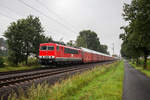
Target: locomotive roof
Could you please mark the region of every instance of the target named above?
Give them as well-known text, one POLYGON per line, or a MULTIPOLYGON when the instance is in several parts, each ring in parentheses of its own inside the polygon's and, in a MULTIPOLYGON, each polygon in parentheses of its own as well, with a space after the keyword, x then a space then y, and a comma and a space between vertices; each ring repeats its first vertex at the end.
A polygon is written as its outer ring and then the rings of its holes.
POLYGON ((81 47, 81 51, 82 49, 83 51, 95 54, 101 55, 105 56, 112 57, 112 56, 99 52, 85 48, 81 47))
POLYGON ((55 45, 57 43, 42 43, 39 45, 49 45, 50 44, 55 45))
POLYGON ((53 43, 42 43, 39 45, 50 45, 48 44, 52 45, 56 45, 61 46, 72 49, 81 50, 81 49, 73 47, 67 46, 61 44, 53 43))

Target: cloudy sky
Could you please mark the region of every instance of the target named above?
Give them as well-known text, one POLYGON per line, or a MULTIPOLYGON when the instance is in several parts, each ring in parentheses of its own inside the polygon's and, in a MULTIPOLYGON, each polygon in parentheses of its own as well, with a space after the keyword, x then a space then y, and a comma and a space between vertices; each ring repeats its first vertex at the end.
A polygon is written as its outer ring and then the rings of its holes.
POLYGON ((61 40, 61 39, 66 42, 70 40, 76 40, 76 38, 81 30, 85 30, 89 29, 96 32, 97 33, 101 43, 107 45, 109 51, 112 55, 112 51, 113 43, 114 43, 115 54, 119 54, 120 52, 121 40, 119 40, 119 34, 123 32, 120 29, 121 26, 125 25, 125 23, 121 15, 123 11, 122 10, 123 3, 130 3, 131 0, 0 0, 0 36, 1 38, 4 32, 10 24, 12 22, 18 20, 16 19, 25 18, 31 14, 31 15, 38 16, 40 19, 45 31, 44 35, 51 36, 55 40, 61 40))

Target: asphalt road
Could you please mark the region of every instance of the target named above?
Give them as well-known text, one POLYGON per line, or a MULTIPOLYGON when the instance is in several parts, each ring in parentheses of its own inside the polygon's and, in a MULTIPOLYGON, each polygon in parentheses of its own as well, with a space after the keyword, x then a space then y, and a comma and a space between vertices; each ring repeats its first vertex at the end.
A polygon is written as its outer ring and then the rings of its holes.
POLYGON ((123 100, 150 100, 150 78, 146 77, 145 75, 140 72, 136 70, 132 67, 129 65, 127 61, 125 61, 125 70, 124 83, 123 96, 123 100))

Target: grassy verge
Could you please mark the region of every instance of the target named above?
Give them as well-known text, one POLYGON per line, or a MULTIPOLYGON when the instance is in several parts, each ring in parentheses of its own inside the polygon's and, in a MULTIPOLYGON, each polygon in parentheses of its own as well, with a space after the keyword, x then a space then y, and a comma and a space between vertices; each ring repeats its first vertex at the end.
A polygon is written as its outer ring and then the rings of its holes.
MULTIPOLYGON (((140 59, 139 62, 139 66, 143 66, 144 64, 144 59, 140 59)), ((150 59, 147 59, 147 69, 150 69, 150 59)))
POLYGON ((18 99, 17 99, 15 95, 12 96, 10 100, 121 100, 122 98, 123 80, 124 72, 123 61, 119 62, 116 62, 110 65, 100 66, 102 67, 97 67, 92 70, 87 71, 81 74, 77 74, 65 80, 60 83, 56 83, 55 85, 50 87, 47 85, 38 85, 38 87, 36 88, 31 87, 28 92, 28 97, 23 97, 25 96, 20 95, 18 99))
POLYGON ((130 65, 131 65, 136 69, 140 71, 146 75, 146 76, 150 77, 150 60, 148 60, 148 69, 143 69, 143 64, 138 65, 134 64, 131 62, 130 61, 130 65))
POLYGON ((22 63, 16 66, 11 64, 10 65, 6 58, 4 58, 4 66, 1 67, 0 65, 0 72, 14 71, 21 70, 27 70, 39 68, 41 66, 38 64, 38 60, 34 58, 31 59, 31 57, 28 61, 28 65, 26 65, 22 63))
POLYGON ((26 70, 35 69, 40 67, 40 65, 26 66, 28 65, 23 65, 21 66, 8 66, 2 67, 0 68, 0 72, 14 71, 21 70, 26 70))

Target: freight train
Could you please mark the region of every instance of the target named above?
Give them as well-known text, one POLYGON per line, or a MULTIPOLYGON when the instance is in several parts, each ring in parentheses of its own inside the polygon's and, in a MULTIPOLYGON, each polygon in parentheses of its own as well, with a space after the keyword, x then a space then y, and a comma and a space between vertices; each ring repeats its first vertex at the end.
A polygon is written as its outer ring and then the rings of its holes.
POLYGON ((40 43, 39 52, 39 61, 42 65, 57 64, 55 65, 66 64, 70 64, 87 63, 97 62, 104 61, 108 61, 116 59, 114 58, 109 55, 105 55, 107 54, 101 53, 96 51, 81 47, 82 48, 76 48, 68 46, 66 46, 54 43, 42 43, 41 45, 40 43))

